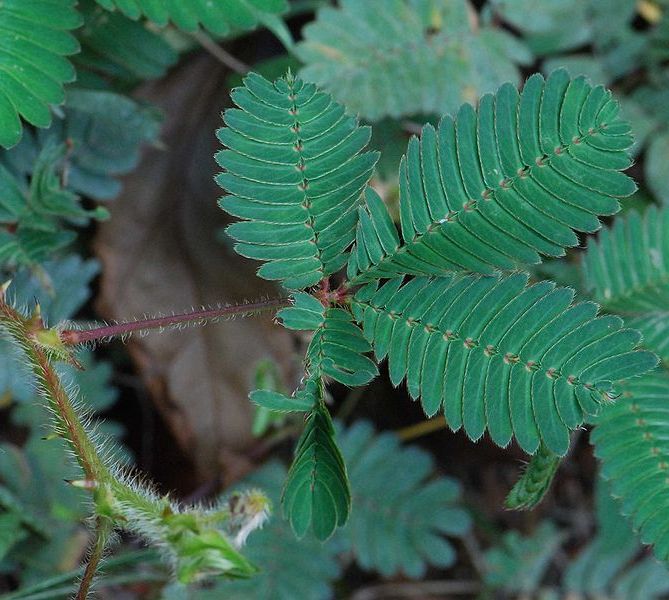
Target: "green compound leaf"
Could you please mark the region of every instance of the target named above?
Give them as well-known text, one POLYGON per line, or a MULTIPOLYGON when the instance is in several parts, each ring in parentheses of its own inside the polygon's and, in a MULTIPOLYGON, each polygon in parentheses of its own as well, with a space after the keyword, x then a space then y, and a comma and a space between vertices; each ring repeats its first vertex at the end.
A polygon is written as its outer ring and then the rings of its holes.
POLYGON ((415 278, 403 285, 400 277, 378 287, 375 282, 359 290, 353 299, 354 315, 363 325, 365 337, 372 343, 378 361, 388 358, 390 379, 395 386, 405 378, 410 395, 421 400, 426 414, 434 416, 442 407, 449 426, 454 430, 462 428, 475 441, 487 430, 494 442, 505 447, 514 436, 525 451, 532 454, 543 444, 561 457, 569 447, 569 430, 580 426, 586 415, 595 415, 616 391, 613 382, 645 373, 657 364, 657 357, 650 352, 635 350, 641 335, 635 330, 623 329, 622 319, 614 316, 597 317, 597 305, 588 302, 571 305, 575 291, 544 281, 526 288, 528 274, 513 274, 508 276, 448 276, 441 278, 415 278))
POLYGON ((469 530, 470 520, 468 513, 460 506, 460 485, 449 477, 430 478, 435 468, 430 454, 416 446, 402 446, 397 436, 389 432, 376 435, 371 423, 359 421, 339 434, 339 441, 347 464, 353 492, 353 510, 348 524, 336 536, 354 556, 362 569, 379 571, 385 578, 402 572, 412 578, 422 578, 429 565, 445 568, 455 563, 455 549, 443 536, 461 536, 469 530))
POLYGON ((63 85, 75 79, 75 69, 65 57, 79 51, 79 44, 69 31, 81 25, 81 18, 75 9, 76 0, 63 0, 59 2, 32 2, 24 0, 5 0, 0 11, 0 145, 8 149, 20 141, 22 133, 21 117, 36 127, 48 127, 51 122, 50 104, 63 104, 64 97, 63 85))
POLYGON ((287 7, 287 0, 191 0, 184 2, 177 0, 97 0, 99 5, 109 10, 118 10, 132 19, 137 19, 143 16, 160 26, 164 26, 171 22, 183 31, 194 32, 201 26, 220 36, 228 35, 235 30, 247 30, 256 27, 265 15, 274 15, 282 13, 287 7))
POLYGON ((335 432, 329 413, 320 399, 307 418, 306 425, 295 451, 295 455, 287 477, 281 500, 285 517, 289 520, 293 530, 298 537, 302 537, 311 529, 316 538, 323 541, 330 537, 336 528, 346 524, 351 506, 351 494, 345 465, 340 451, 335 440, 335 432))
POLYGON ((353 321, 353 317, 349 311, 334 307, 326 308, 316 298, 305 293, 293 294, 294 306, 279 311, 276 316, 284 326, 290 329, 305 330, 313 330, 314 334, 307 351, 305 363, 308 377, 313 378, 327 376, 345 385, 354 386, 364 385, 378 375, 378 368, 365 354, 371 351, 371 347, 360 329, 353 321))
POLYGON ((602 475, 611 482, 612 493, 622 501, 622 513, 629 517, 642 542, 653 545, 655 554, 661 560, 669 562, 669 521, 667 510, 669 506, 669 487, 667 475, 669 467, 669 452, 666 446, 666 433, 669 426, 669 377, 664 373, 653 373, 643 378, 628 382, 621 397, 594 420, 595 427, 591 435, 596 455, 602 462, 602 475))
POLYGON ((643 216, 634 211, 615 221, 612 228, 601 231, 596 242, 590 243, 583 262, 586 285, 593 292, 595 299, 607 309, 622 315, 627 325, 642 331, 644 346, 658 353, 664 362, 669 362, 669 210, 650 207, 643 216))
POLYGON ((608 309, 623 314, 636 314, 649 312, 669 304, 669 210, 657 208, 653 206, 642 217, 636 210, 615 221, 613 227, 604 229, 599 234, 598 239, 589 245, 583 264, 587 287, 593 291, 595 299, 608 309))
POLYGON ((482 96, 477 112, 469 103, 462 106, 455 119, 445 115, 436 130, 430 125, 424 126, 420 139, 412 138, 400 167, 400 197, 401 245, 384 212, 385 208, 373 199, 360 217, 348 273, 357 282, 403 274, 441 274, 452 269, 486 273, 540 262, 540 255, 562 256, 565 248, 579 244, 575 231, 594 232, 600 227, 598 215, 611 215, 619 210, 618 199, 629 195, 637 188, 632 180, 620 172, 631 164, 627 150, 633 141, 629 124, 618 118, 619 104, 603 86, 592 87, 583 76, 571 80, 565 70, 557 70, 546 80, 539 74, 529 77, 520 95, 511 84, 505 84, 493 95, 482 96))
POLYGON ((483 24, 474 25, 474 10, 468 2, 444 0, 341 0, 338 8, 324 7, 318 11, 316 20, 303 28, 304 41, 297 45, 296 53, 306 65, 299 75, 324 87, 351 110, 370 120, 414 114, 442 114, 456 109, 464 101, 475 102, 481 94, 493 91, 506 81, 519 82, 519 73, 516 63, 527 64, 531 62, 531 54, 518 40, 503 30, 483 24))
POLYGON ((324 277, 339 270, 348 258, 346 251, 353 241, 361 193, 371 177, 378 153, 361 152, 370 139, 370 128, 358 127, 356 119, 345 114, 344 108, 314 86, 289 75, 273 84, 256 74, 250 74, 244 81, 244 87, 233 90, 231 98, 239 108, 226 110, 223 116, 226 127, 218 130, 218 138, 228 149, 217 153, 216 160, 225 171, 217 176, 217 183, 231 194, 221 199, 220 205, 227 213, 245 220, 232 224, 226 231, 238 242, 234 247, 242 256, 267 261, 257 272, 264 279, 279 280, 289 289, 301 289, 315 285, 324 277))
POLYGON ((552 482, 560 462, 560 457, 555 454, 542 445, 531 459, 524 472, 507 496, 505 503, 506 508, 514 510, 526 510, 533 509, 542 501, 552 482))

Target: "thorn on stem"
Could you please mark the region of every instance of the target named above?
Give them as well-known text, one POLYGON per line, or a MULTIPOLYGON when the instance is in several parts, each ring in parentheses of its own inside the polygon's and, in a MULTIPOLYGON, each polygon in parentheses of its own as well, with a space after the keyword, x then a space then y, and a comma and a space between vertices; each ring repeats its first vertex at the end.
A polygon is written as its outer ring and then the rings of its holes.
POLYGON ((64 482, 76 488, 89 490, 93 490, 97 489, 98 485, 98 481, 88 479, 78 480, 69 480, 65 479, 64 482))
POLYGON ((6 293, 12 282, 12 280, 7 280, 7 281, 1 284, 0 287, 0 301, 4 301, 5 297, 6 297, 6 293))

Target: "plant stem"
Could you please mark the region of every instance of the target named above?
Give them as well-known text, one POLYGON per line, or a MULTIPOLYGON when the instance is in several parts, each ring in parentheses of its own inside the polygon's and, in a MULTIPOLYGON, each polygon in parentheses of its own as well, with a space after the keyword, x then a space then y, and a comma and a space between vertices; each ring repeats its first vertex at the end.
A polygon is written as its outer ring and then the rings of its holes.
POLYGON ((36 356, 41 372, 37 372, 38 377, 43 380, 46 387, 44 396, 56 406, 56 413, 67 432, 66 438, 71 445, 88 481, 97 482, 102 471, 106 470, 99 460, 96 450, 74 410, 69 398, 60 381, 43 352, 35 351, 36 356))
POLYGON ((101 516, 96 519, 95 538, 91 550, 89 558, 80 582, 78 590, 74 600, 86 600, 88 594, 106 547, 106 545, 112 530, 111 522, 101 516))
MULTIPOLYGON (((186 583, 193 581, 203 574, 231 572, 238 576, 247 576, 254 572, 254 566, 238 552, 228 534, 220 525, 231 518, 229 507, 182 507, 172 503, 167 496, 160 496, 139 481, 137 477, 121 468, 106 463, 87 428, 60 380, 52 361, 74 362, 72 351, 61 338, 58 329, 45 328, 38 306, 31 316, 25 316, 4 302, 5 286, 0 286, 0 326, 22 350, 37 379, 38 392, 47 402, 53 413, 57 433, 67 441, 84 473, 84 479, 69 482, 76 486, 93 492, 96 521, 96 536, 75 599, 86 600, 113 527, 119 526, 143 536, 151 543, 161 546, 169 557, 180 580, 186 583)), ((289 304, 286 298, 252 304, 215 309, 101 328, 80 333, 101 337, 107 337, 143 328, 164 327, 193 320, 200 321, 226 315, 254 312, 289 304)), ((255 503, 257 515, 264 519, 268 501, 262 494, 256 493, 255 503)))
POLYGON ((447 423, 444 416, 442 415, 422 421, 416 424, 411 425, 398 430, 395 432, 400 439, 405 442, 411 441, 415 439, 442 429, 447 428, 447 423))
POLYGON ((244 75, 250 71, 250 66, 246 64, 229 53, 202 31, 198 31, 191 34, 194 39, 207 51, 219 61, 223 64, 239 74, 244 75))
MULTIPOLYGON (((73 591, 74 585, 73 580, 83 574, 83 568, 79 567, 75 570, 60 574, 12 592, 0 595, 0 600, 23 600, 27 598, 52 598, 57 596, 59 592, 63 596, 73 591)), ((139 563, 143 565, 158 563, 159 559, 158 553, 153 550, 141 549, 126 552, 116 557, 110 557, 106 563, 106 570, 115 572, 125 566, 124 572, 126 573, 139 563)), ((111 584, 108 580, 107 585, 111 584)))
POLYGON ((60 332, 61 341, 69 346, 87 342, 109 339, 129 334, 134 332, 172 327, 184 323, 195 323, 217 318, 253 314, 290 305, 289 298, 280 298, 250 303, 221 307, 139 320, 110 325, 89 329, 78 330, 74 329, 64 330, 60 332))
POLYGON ((107 471, 100 460, 95 447, 80 420, 57 374, 51 364, 44 350, 35 343, 30 331, 33 324, 10 306, 0 296, 0 324, 4 325, 12 332, 15 339, 25 351, 32 369, 39 383, 38 390, 52 408, 56 419, 57 429, 65 438, 71 446, 87 480, 96 482, 107 471))

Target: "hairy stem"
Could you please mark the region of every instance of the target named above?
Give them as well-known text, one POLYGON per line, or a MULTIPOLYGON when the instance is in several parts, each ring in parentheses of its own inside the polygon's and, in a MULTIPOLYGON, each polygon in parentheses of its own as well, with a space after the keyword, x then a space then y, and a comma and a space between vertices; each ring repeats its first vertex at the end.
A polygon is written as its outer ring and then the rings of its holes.
POLYGON ((66 431, 66 438, 73 448, 87 480, 92 481, 98 481, 102 471, 105 470, 92 443, 76 413, 57 375, 46 357, 42 352, 36 351, 35 354, 40 370, 37 375, 43 382, 46 389, 44 395, 50 403, 55 405, 55 411, 66 431))
POLYGON ((64 388, 47 355, 47 350, 37 341, 36 332, 43 331, 40 317, 27 319, 11 307, 0 296, 0 324, 4 324, 25 352, 39 384, 38 388, 40 395, 46 399, 56 418, 56 429, 70 444, 87 480, 94 482, 106 471, 92 442, 78 416, 64 388))
POLYGON ((100 563, 103 557, 106 547, 108 541, 113 529, 112 523, 108 519, 101 517, 96 518, 95 537, 92 545, 89 558, 80 582, 78 590, 74 600, 86 600, 100 563))
POLYGON ((215 308, 126 322, 89 329, 69 329, 61 331, 60 336, 62 342, 68 345, 74 345, 87 342, 103 340, 119 337, 135 332, 173 327, 185 323, 195 323, 225 317, 254 314, 264 311, 287 307, 290 303, 288 298, 280 298, 256 302, 215 308))

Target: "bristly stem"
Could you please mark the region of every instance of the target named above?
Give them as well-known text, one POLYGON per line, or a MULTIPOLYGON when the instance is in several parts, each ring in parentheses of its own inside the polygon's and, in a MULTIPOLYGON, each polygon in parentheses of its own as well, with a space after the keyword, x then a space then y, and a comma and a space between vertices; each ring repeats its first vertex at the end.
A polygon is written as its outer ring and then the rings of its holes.
POLYGON ((90 589, 105 551, 109 537, 113 528, 111 522, 103 517, 96 517, 95 536, 84 572, 80 581, 79 587, 74 600, 86 600, 89 596, 90 589))
POLYGON ((77 414, 68 395, 50 361, 44 349, 36 341, 33 329, 39 330, 42 326, 41 317, 33 318, 25 318, 17 311, 4 302, 4 289, 0 294, 0 324, 5 326, 25 352, 34 373, 39 383, 38 390, 52 408, 56 417, 57 431, 67 439, 84 473, 86 480, 97 481, 107 470, 99 458, 96 450, 77 414))
POLYGON ((63 343, 71 345, 120 337, 134 332, 166 328, 185 323, 199 322, 217 318, 251 314, 285 307, 290 304, 289 298, 278 298, 250 303, 207 309, 185 313, 164 316, 114 324, 95 328, 78 330, 74 329, 68 329, 60 332, 60 337, 63 343))

